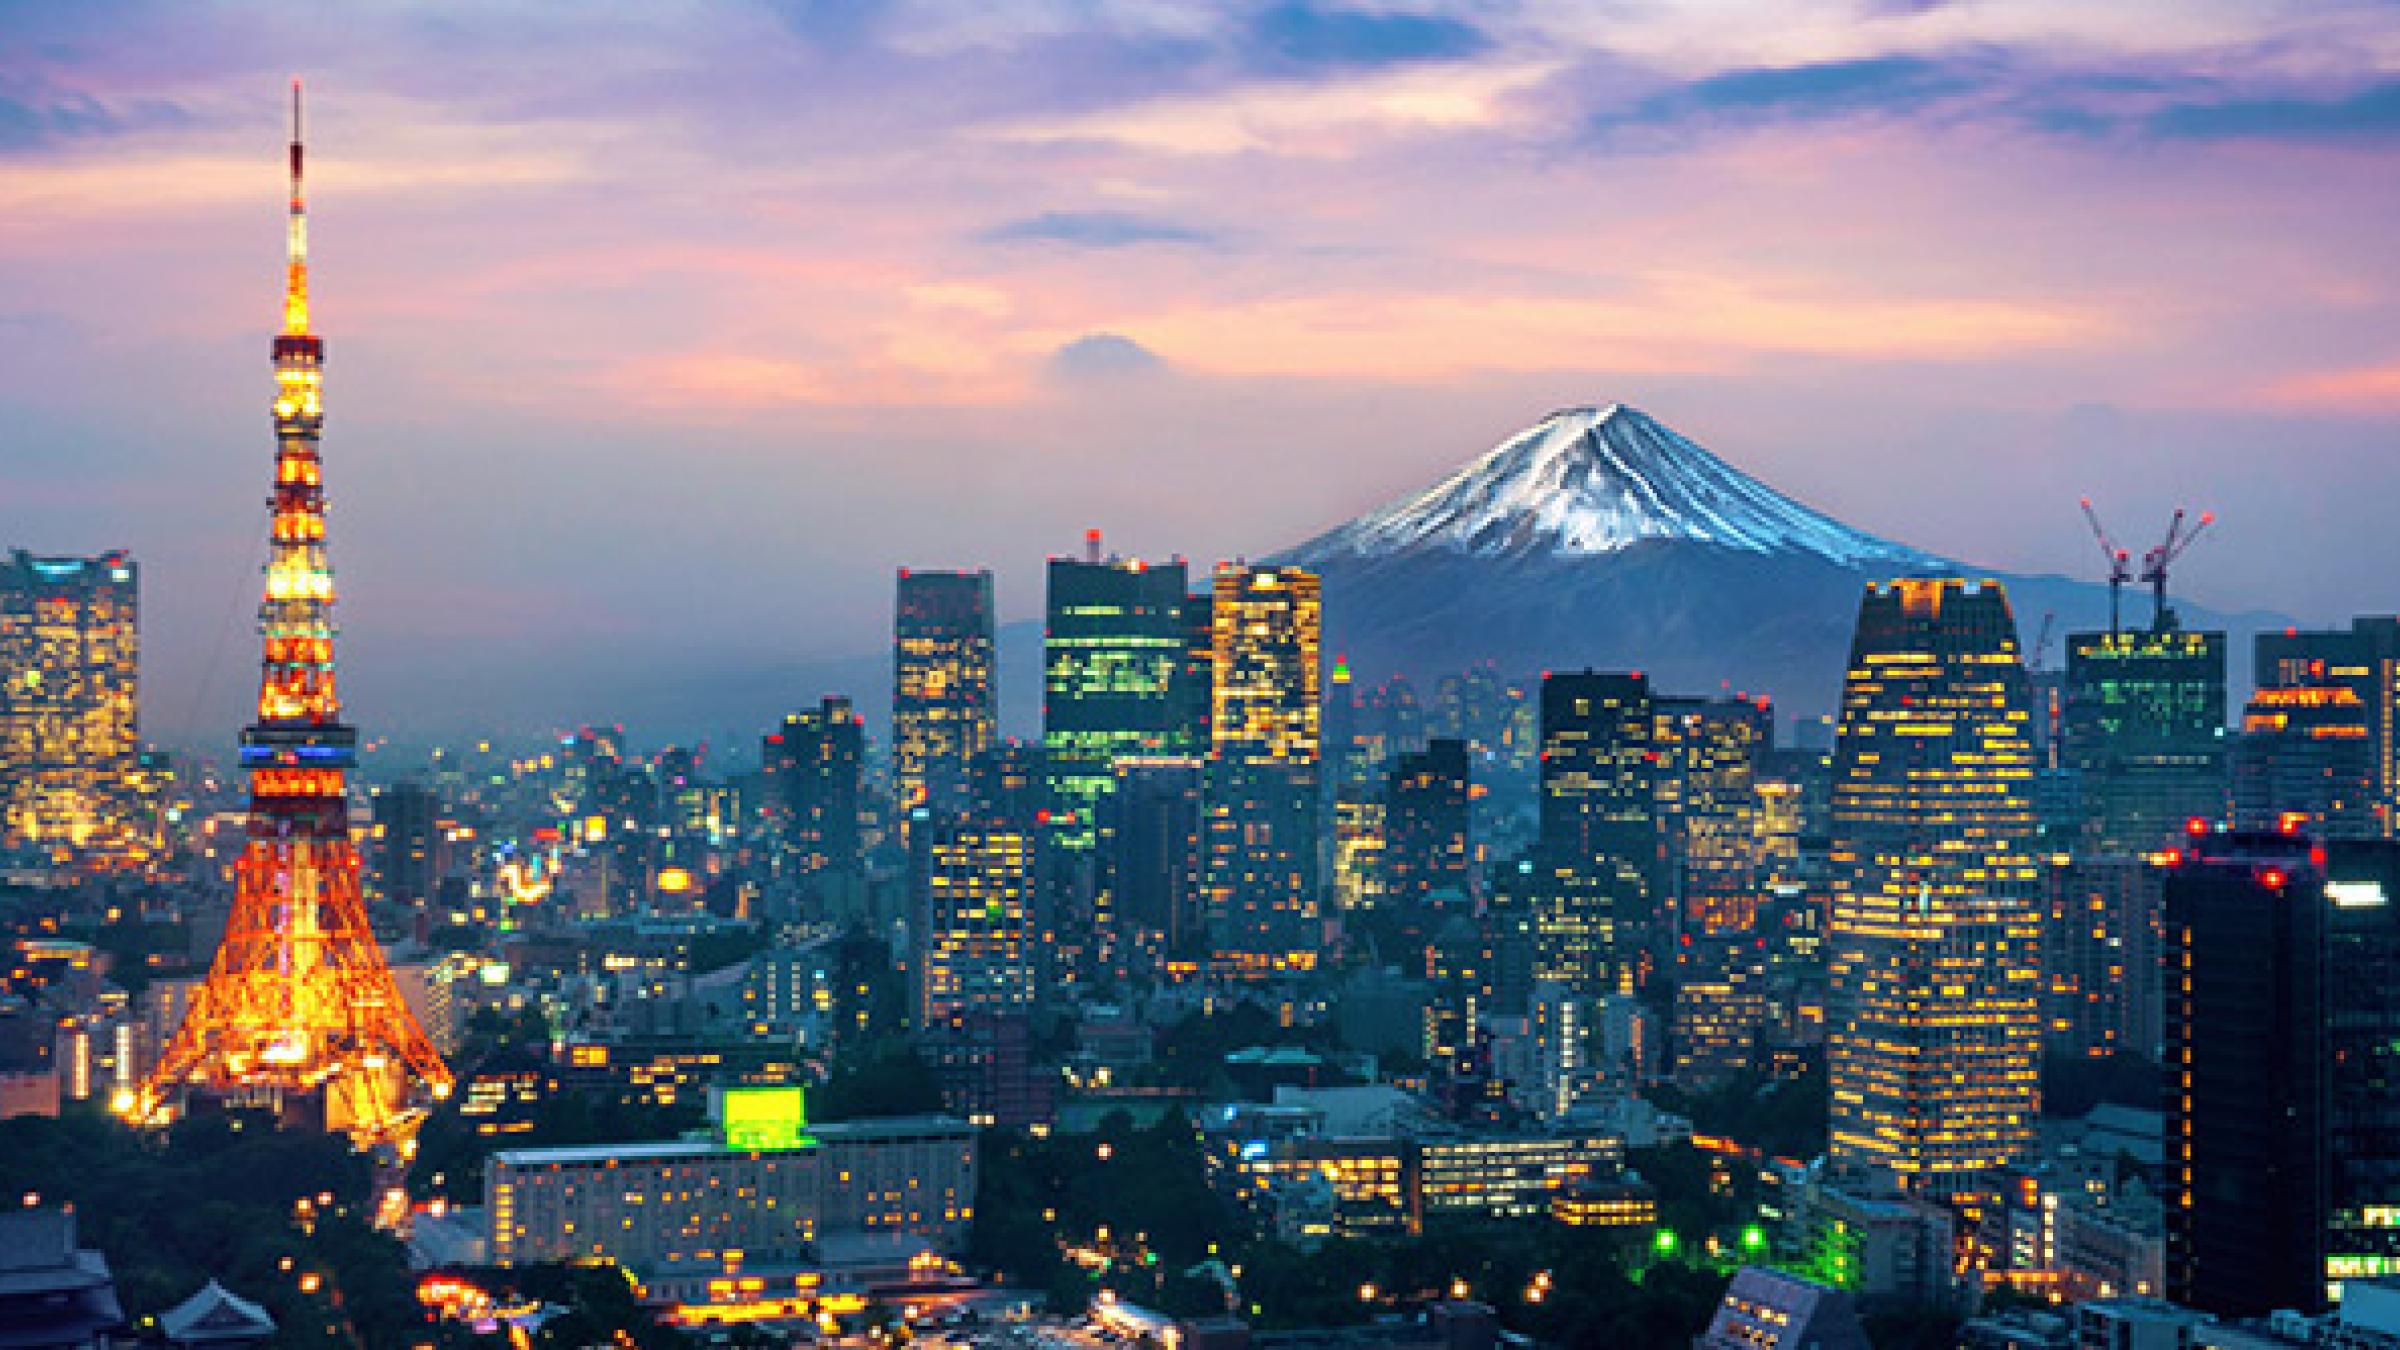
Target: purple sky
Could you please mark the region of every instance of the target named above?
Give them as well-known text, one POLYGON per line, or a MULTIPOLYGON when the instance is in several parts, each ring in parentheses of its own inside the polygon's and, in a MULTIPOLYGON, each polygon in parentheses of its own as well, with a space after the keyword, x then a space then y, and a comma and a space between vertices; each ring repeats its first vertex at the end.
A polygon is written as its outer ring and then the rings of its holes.
MULTIPOLYGON (((2400 10, 2388 3, 1608 4, 872 3, 376 7, 153 3, 0 7, 0 542, 65 553, 130 547, 146 565, 148 731, 222 742, 244 716, 269 459, 267 339, 277 319, 284 80, 309 80, 317 326, 328 342, 327 447, 348 693, 362 725, 414 735, 614 717, 656 691, 879 649, 895 566, 994 565, 1008 618, 1038 613, 1041 559, 1098 523, 1128 553, 1267 553, 1423 482, 1559 404, 1629 400, 1783 489, 1872 531, 2014 571, 2089 571, 2076 497, 2090 492, 2138 551, 2181 501, 2221 512, 2178 584, 2206 601, 2326 618, 2400 603, 2400 10)), ((751 712, 708 708, 689 725, 747 724, 751 712)))

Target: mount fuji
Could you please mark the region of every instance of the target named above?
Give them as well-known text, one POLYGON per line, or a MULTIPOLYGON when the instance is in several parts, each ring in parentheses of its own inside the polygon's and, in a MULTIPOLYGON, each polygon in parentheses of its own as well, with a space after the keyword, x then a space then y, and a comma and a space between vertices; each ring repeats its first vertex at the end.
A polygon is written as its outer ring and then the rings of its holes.
MULTIPOLYGON (((2061 635, 2107 623, 2107 588, 2054 576, 2010 576, 1881 538, 1829 517, 1760 482, 1634 407, 1611 405, 1557 411, 1420 493, 1392 502, 1280 554, 1275 561, 1305 566, 1323 576, 1327 650, 1344 653, 1367 679, 1395 672, 1426 680, 1492 659, 1508 674, 1584 666, 1642 669, 1669 692, 1769 692, 1793 712, 1830 712, 1837 698, 1863 585, 1909 575, 1954 574, 2003 582, 2027 645, 2050 614, 2061 635)), ((2233 628, 2237 664, 2246 664, 2247 632, 2282 621, 2270 615, 2225 616, 2177 602, 2187 626, 2233 628)), ((2139 596, 2127 596, 2127 619, 2145 618, 2139 596)))

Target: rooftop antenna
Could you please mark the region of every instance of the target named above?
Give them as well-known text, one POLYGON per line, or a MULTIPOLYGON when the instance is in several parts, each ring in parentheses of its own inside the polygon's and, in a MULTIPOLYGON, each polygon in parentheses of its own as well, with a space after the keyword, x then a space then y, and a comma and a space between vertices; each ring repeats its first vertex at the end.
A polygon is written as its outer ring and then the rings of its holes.
POLYGON ((1086 562, 1097 564, 1102 561, 1102 531, 1096 527, 1087 529, 1085 536, 1086 562))

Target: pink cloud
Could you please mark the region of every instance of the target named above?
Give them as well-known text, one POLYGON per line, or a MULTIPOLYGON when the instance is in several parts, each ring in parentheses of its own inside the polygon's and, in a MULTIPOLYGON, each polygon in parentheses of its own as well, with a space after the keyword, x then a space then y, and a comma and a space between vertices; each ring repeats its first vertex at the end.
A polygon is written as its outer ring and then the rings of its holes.
POLYGON ((2400 413, 2400 361, 2387 364, 2298 375, 2276 381, 2265 388, 2265 398, 2272 403, 2324 411, 2379 413, 2400 413))

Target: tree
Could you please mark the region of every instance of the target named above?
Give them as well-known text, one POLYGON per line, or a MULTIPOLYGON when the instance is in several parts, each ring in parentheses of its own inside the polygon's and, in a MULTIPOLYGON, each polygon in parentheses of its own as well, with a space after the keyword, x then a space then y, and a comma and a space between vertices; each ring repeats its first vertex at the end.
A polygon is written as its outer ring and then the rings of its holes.
POLYGON ((941 1112, 944 1106, 938 1078, 905 1040, 895 1037, 871 1044, 858 1053, 838 1058, 829 1077, 812 1095, 811 1116, 823 1122, 941 1112))

